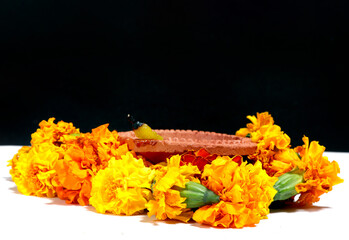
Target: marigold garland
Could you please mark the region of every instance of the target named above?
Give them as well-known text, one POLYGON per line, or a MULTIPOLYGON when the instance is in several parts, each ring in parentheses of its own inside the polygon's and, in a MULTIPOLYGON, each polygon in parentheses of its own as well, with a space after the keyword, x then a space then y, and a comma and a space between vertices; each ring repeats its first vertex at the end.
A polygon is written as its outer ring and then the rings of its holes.
POLYGON ((71 123, 61 121, 54 123, 55 118, 42 121, 37 131, 32 134, 31 145, 22 147, 9 162, 11 176, 21 194, 43 197, 58 197, 69 203, 77 203, 81 205, 92 205, 98 213, 110 213, 118 215, 133 215, 147 212, 148 216, 154 216, 160 220, 173 219, 187 222, 192 219, 200 223, 218 227, 240 228, 257 224, 269 214, 269 206, 274 199, 292 201, 295 193, 301 195, 294 204, 298 206, 310 205, 319 200, 320 195, 331 191, 333 186, 344 181, 338 175, 340 171, 338 164, 323 156, 325 148, 315 141, 309 142, 308 137, 303 137, 304 145, 291 148, 291 140, 274 121, 273 117, 266 111, 253 116, 246 116, 251 122, 236 132, 238 136, 250 137, 257 145, 257 151, 248 157, 250 164, 240 156, 220 156, 207 152, 204 148, 197 151, 188 151, 184 154, 171 156, 167 161, 153 165, 142 157, 129 150, 126 144, 120 145, 117 131, 110 131, 107 124, 102 125, 87 133, 83 133, 71 123), (292 179, 293 185, 288 184, 287 178, 292 179))

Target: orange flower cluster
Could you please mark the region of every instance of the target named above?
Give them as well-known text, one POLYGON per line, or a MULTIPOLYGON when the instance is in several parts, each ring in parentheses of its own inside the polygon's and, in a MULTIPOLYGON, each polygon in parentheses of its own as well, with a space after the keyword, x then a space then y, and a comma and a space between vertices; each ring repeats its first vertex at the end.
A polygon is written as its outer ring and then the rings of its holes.
POLYGON ((297 169, 303 172, 303 182, 296 185, 295 190, 300 193, 300 197, 295 204, 302 205, 311 205, 319 200, 319 196, 332 190, 331 187, 344 181, 337 176, 340 171, 338 164, 334 161, 330 162, 327 157, 322 156, 326 148, 313 141, 309 144, 309 139, 303 136, 304 145, 292 149, 290 143, 290 138, 281 129, 278 125, 275 125, 272 116, 267 112, 262 113, 257 113, 257 116, 246 116, 253 123, 248 123, 246 128, 242 128, 236 132, 236 135, 251 137, 252 141, 257 142, 257 152, 249 156, 250 159, 262 163, 263 167, 269 175, 278 177, 293 170, 297 169))
POLYGON ((108 123, 97 128, 93 129, 91 133, 80 133, 79 129, 75 128, 72 123, 68 123, 61 121, 56 124, 54 122, 55 118, 51 118, 47 121, 43 121, 39 124, 40 128, 36 132, 32 134, 31 147, 23 146, 10 162, 12 168, 10 172, 20 192, 26 195, 44 196, 51 197, 57 196, 69 203, 77 203, 88 206, 91 188, 91 178, 101 169, 106 167, 111 157, 119 158, 129 150, 126 145, 119 146, 117 131, 110 132, 108 129, 108 123))
POLYGON ((93 129, 91 133, 81 134, 75 138, 73 142, 68 142, 66 151, 63 159, 59 159, 56 163, 55 168, 57 174, 54 180, 58 197, 67 201, 67 203, 78 203, 81 205, 88 205, 90 196, 91 187, 91 178, 96 175, 99 170, 106 168, 111 157, 119 159, 121 155, 126 153, 128 149, 126 145, 119 147, 118 136, 116 131, 110 132, 108 129, 108 124, 105 124, 93 129))
POLYGON ((57 195, 55 186, 53 186, 52 181, 56 174, 54 168, 57 160, 64 157, 65 148, 65 142, 64 137, 68 135, 70 139, 80 134, 79 129, 75 128, 72 123, 68 123, 61 121, 56 124, 54 122, 55 118, 51 118, 47 121, 43 121, 39 124, 40 128, 36 132, 32 134, 31 147, 26 146, 22 147, 14 157, 10 161, 11 168, 10 173, 20 192, 26 195, 44 196, 53 197, 57 195))

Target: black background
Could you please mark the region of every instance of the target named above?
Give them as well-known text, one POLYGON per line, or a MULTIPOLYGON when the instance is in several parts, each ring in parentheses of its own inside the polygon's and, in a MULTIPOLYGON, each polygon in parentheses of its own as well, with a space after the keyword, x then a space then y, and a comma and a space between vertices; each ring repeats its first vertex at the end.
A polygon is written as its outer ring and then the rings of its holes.
POLYGON ((233 133, 248 122, 246 116, 269 110, 278 125, 291 137, 293 146, 299 145, 304 134, 326 146, 330 151, 349 151, 348 141, 347 98, 348 93, 347 80, 348 61, 345 49, 348 44, 348 1, 191 1, 171 0, 147 1, 71 1, 1 1, 0 14, 0 60, 1 95, 0 144, 30 144, 30 134, 36 130, 40 121, 51 117, 73 123, 84 133, 104 123, 110 123, 110 128, 120 131, 129 130, 126 114, 131 113, 154 128, 194 129, 229 133, 233 133))

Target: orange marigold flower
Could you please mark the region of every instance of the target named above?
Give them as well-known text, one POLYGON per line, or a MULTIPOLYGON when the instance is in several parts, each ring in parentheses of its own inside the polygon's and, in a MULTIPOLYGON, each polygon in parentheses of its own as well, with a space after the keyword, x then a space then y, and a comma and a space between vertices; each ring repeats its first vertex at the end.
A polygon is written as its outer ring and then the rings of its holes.
POLYGON ((16 184, 19 192, 25 195, 30 195, 42 197, 55 197, 56 195, 55 187, 52 184, 52 180, 55 175, 55 171, 53 167, 59 156, 56 150, 57 147, 48 143, 42 143, 42 144, 29 147, 22 147, 10 162, 12 168, 10 171, 13 180, 16 184))
POLYGON ((31 145, 42 144, 40 143, 49 142, 59 147, 62 142, 62 138, 64 135, 68 135, 72 134, 75 135, 80 133, 79 129, 75 128, 72 123, 67 123, 63 121, 59 121, 56 125, 54 122, 55 118, 51 118, 47 121, 44 120, 39 123, 40 128, 35 132, 31 135, 31 145))
POLYGON ((245 137, 250 134, 257 132, 263 126, 270 126, 274 125, 274 121, 272 116, 267 112, 262 112, 264 113, 257 113, 257 117, 255 116, 250 116, 252 115, 247 116, 247 120, 248 119, 253 123, 248 123, 246 126, 246 128, 242 128, 236 132, 237 137, 238 136, 245 137))
POLYGON ((103 170, 100 170, 92 180, 92 186, 90 202, 92 206, 94 206, 99 213, 103 213, 107 212, 119 215, 133 215, 141 212, 146 208, 145 206, 151 195, 151 185, 154 175, 154 170, 144 166, 142 159, 137 159, 129 152, 122 156, 120 160, 113 158, 109 161, 108 167, 103 170))
POLYGON ((253 165, 243 161, 240 165, 227 156, 216 158, 211 164, 206 165, 202 174, 202 184, 220 196, 220 202, 215 204, 203 206, 194 213, 193 218, 197 222, 214 226, 222 227, 241 228, 245 226, 254 226, 269 213, 269 206, 273 200, 276 190, 272 187, 278 178, 268 176, 266 172, 262 168, 261 163, 257 162, 253 165))
POLYGON ((201 173, 197 167, 190 164, 180 166, 181 156, 179 155, 175 155, 168 159, 166 166, 160 164, 155 166, 156 174, 153 185, 152 184, 153 198, 146 205, 149 217, 155 215, 157 219, 161 220, 170 219, 174 219, 186 222, 190 220, 193 213, 190 209, 186 208, 186 204, 184 202, 186 198, 180 196, 179 188, 185 188, 185 184, 190 181, 198 182, 194 175, 201 173))
POLYGON ((116 130, 111 131, 110 132, 108 128, 109 124, 105 124, 93 129, 90 135, 91 140, 95 145, 99 158, 101 162, 105 162, 109 160, 111 156, 115 157, 119 160, 121 155, 126 154, 128 151, 127 145, 125 143, 120 149, 120 144, 118 140, 118 134, 116 130))
POLYGON ((295 168, 296 168, 297 164, 295 163, 300 160, 298 155, 297 154, 294 150, 295 149, 288 148, 281 151, 278 151, 274 156, 274 158, 271 162, 269 166, 269 172, 273 172, 273 176, 278 177, 284 174, 285 173, 289 172, 295 168))
POLYGON ((325 152, 325 147, 320 145, 317 141, 312 141, 309 145, 309 138, 305 136, 303 138, 304 146, 295 148, 295 151, 300 155, 301 159, 295 159, 295 164, 297 168, 304 171, 303 180, 304 178, 304 182, 296 185, 295 188, 298 193, 300 193, 300 196, 296 203, 300 205, 311 205, 319 200, 320 195, 327 192, 331 191, 333 186, 343 182, 343 180, 337 176, 340 172, 340 169, 337 162, 335 161, 330 162, 327 157, 323 156, 324 150, 325 152))
POLYGON ((275 154, 290 147, 290 139, 288 135, 282 131, 280 126, 274 124, 274 120, 268 112, 262 113, 257 113, 257 117, 253 116, 246 117, 253 122, 247 124, 247 128, 243 128, 237 131, 235 135, 242 136, 247 136, 251 137, 251 140, 257 143, 257 149, 256 153, 249 156, 249 159, 256 161, 261 161, 264 169, 266 170, 269 175, 274 176, 275 172, 272 167, 273 161, 275 158, 275 154))
POLYGON ((98 171, 107 167, 109 160, 113 157, 120 159, 122 155, 129 151, 126 144, 121 146, 118 140, 118 135, 116 131, 110 132, 108 129, 108 124, 104 124, 92 130, 91 133, 80 134, 74 139, 66 139, 69 135, 62 138, 66 140, 61 147, 65 147, 64 158, 58 160, 55 167, 57 174, 54 179, 54 183, 56 187, 58 197, 65 200, 68 203, 78 203, 81 205, 88 205, 91 191, 91 178, 96 175, 98 171))
POLYGON ((92 168, 96 169, 96 162, 97 158, 93 151, 93 147, 91 146, 83 148, 73 145, 66 151, 63 159, 57 160, 55 167, 56 175, 53 182, 56 187, 58 197, 62 199, 66 200, 67 203, 78 203, 81 205, 87 205, 90 194, 89 194, 91 187, 91 177, 93 173, 92 168))

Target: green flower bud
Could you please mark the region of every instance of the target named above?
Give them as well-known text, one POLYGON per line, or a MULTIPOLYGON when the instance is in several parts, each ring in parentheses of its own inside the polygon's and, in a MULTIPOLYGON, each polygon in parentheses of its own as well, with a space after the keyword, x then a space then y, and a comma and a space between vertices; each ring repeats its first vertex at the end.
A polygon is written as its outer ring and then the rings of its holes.
POLYGON ((187 183, 186 184, 185 188, 183 188, 179 189, 181 197, 185 197, 186 198, 185 202, 187 206, 187 208, 198 208, 207 205, 215 203, 218 203, 220 200, 219 196, 212 191, 207 189, 206 187, 201 184, 194 182, 191 181, 187 183))
POLYGON ((274 188, 278 191, 276 195, 274 197, 274 201, 279 200, 285 200, 290 198, 298 194, 298 193, 295 188, 296 185, 304 182, 303 174, 304 176, 304 171, 300 170, 297 168, 280 176, 274 186, 274 188))

